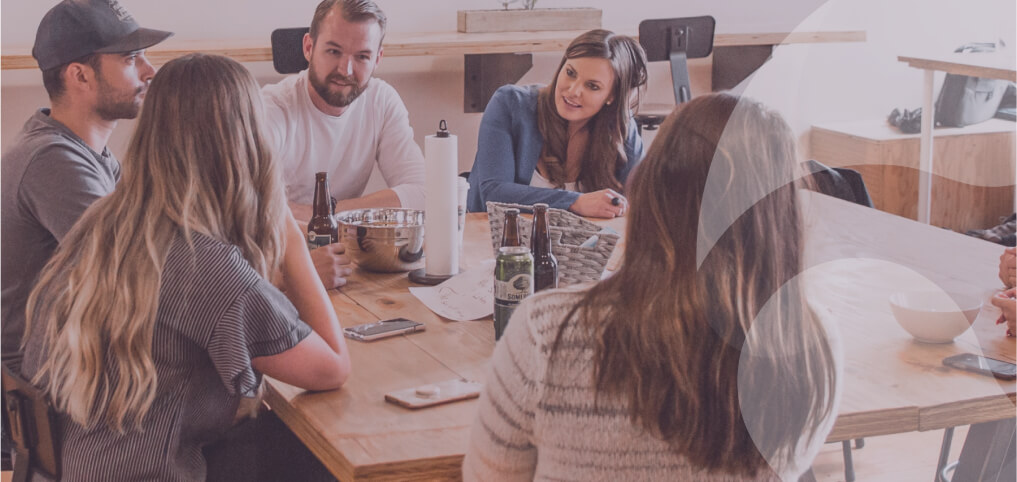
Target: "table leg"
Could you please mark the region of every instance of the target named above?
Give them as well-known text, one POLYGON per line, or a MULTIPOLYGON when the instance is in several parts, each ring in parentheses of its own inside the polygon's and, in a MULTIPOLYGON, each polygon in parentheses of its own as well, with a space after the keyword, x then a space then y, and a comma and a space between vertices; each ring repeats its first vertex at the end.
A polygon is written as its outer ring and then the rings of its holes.
POLYGON ((931 222, 931 202, 933 163, 933 135, 935 111, 935 105, 933 97, 935 70, 924 70, 924 99, 921 118, 919 173, 918 221, 927 224, 931 222))
POLYGON ((1017 447, 1015 443, 1015 418, 998 421, 976 424, 971 426, 965 440, 958 465, 951 482, 984 481, 1014 481, 1017 476, 1015 472, 1015 451, 1017 447))

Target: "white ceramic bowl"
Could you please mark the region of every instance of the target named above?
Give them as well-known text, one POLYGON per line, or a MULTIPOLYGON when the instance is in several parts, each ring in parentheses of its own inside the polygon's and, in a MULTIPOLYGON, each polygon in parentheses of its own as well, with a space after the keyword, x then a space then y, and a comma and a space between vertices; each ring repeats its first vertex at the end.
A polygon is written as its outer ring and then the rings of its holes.
POLYGON ((902 292, 891 295, 889 301, 893 313, 898 324, 918 340, 927 343, 949 343, 968 329, 976 317, 983 303, 975 296, 963 294, 950 294, 940 291, 927 291, 923 292, 902 292))

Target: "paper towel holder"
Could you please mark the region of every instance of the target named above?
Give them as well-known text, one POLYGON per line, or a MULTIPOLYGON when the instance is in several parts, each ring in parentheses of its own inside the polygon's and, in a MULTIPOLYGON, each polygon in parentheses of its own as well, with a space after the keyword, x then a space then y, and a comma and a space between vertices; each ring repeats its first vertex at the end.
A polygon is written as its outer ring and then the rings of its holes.
MULTIPOLYGON (((451 278, 454 275, 437 275, 427 274, 426 267, 414 270, 408 272, 408 277, 410 281, 417 284, 430 285, 437 285, 451 278)), ((441 119, 439 123, 439 128, 434 137, 443 138, 447 138, 451 135, 448 129, 446 120, 441 119)))

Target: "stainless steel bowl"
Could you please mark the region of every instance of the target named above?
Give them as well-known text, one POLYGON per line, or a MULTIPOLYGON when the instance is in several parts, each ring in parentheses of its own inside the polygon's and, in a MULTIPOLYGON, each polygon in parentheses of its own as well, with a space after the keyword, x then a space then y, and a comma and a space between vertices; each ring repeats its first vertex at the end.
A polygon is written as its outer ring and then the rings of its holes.
POLYGON ((381 272, 395 272, 408 271, 424 267, 423 253, 424 235, 424 212, 419 210, 392 208, 372 208, 346 211, 336 214, 341 240, 348 254, 358 266, 368 271, 381 272))

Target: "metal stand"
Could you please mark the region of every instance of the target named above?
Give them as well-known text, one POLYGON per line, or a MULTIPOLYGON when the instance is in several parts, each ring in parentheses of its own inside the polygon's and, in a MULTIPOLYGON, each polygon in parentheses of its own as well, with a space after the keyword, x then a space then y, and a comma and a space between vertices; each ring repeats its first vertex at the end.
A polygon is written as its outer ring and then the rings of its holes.
MULTIPOLYGON (((681 104, 691 100, 690 80, 687 59, 707 57, 712 53, 713 47, 715 20, 709 16, 683 18, 643 20, 639 26, 639 40, 646 53, 647 62, 669 60, 675 104, 681 104)), ((655 130, 667 114, 652 112, 636 114, 635 119, 641 130, 655 130)))
POLYGON ((418 284, 429 285, 437 285, 447 280, 453 276, 451 275, 430 275, 426 273, 426 268, 421 268, 416 270, 410 271, 408 276, 410 281, 418 284))

